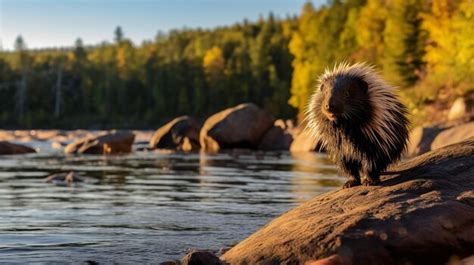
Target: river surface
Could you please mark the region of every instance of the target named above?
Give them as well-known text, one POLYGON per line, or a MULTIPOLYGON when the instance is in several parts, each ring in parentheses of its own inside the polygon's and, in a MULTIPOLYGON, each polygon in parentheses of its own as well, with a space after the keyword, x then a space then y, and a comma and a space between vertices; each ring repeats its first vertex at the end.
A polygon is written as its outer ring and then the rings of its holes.
POLYGON ((122 156, 64 156, 61 151, 49 148, 50 142, 31 142, 29 145, 41 149, 39 154, 12 156, 0 156, 0 263, 26 263, 47 264, 80 263, 90 260, 102 263, 134 264, 155 263, 180 258, 189 249, 198 248, 217 252, 221 247, 230 246, 243 239, 275 217, 306 200, 340 186, 344 181, 324 154, 310 153, 295 154, 270 152, 238 151, 215 154, 192 153, 188 154, 161 151, 139 152, 122 156), (66 185, 45 182, 45 177, 52 173, 73 171, 87 177, 85 182, 66 185))

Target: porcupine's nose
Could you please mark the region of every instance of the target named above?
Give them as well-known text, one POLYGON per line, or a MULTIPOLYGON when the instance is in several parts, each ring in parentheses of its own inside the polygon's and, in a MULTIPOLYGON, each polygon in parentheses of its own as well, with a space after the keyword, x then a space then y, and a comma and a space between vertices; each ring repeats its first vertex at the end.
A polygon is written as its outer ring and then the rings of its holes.
POLYGON ((327 102, 325 106, 328 111, 333 112, 335 109, 335 104, 333 102, 329 102, 328 104, 327 102))

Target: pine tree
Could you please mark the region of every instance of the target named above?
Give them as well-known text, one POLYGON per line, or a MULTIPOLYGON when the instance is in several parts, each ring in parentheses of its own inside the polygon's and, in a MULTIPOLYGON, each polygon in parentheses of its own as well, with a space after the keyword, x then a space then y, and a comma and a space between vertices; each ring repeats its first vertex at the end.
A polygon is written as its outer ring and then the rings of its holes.
POLYGON ((114 37, 115 35, 114 39, 117 44, 119 44, 123 41, 124 37, 124 35, 121 27, 119 26, 117 26, 114 32, 114 37))

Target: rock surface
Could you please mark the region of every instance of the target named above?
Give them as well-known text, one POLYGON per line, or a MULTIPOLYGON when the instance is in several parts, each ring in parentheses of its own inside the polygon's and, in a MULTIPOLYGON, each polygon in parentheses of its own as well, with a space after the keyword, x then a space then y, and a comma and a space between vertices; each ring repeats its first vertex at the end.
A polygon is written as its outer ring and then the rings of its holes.
POLYGON ((199 137, 200 127, 198 122, 194 118, 187 116, 181 116, 169 122, 157 130, 152 137, 150 141, 150 148, 166 149, 170 149, 184 151, 192 151, 199 150, 200 147, 199 142, 199 137))
POLYGON ((315 263, 323 264, 444 264, 454 255, 462 258, 474 254, 474 137, 463 142, 430 152, 401 164, 395 169, 404 171, 400 175, 384 177, 380 186, 358 186, 353 188, 336 190, 316 197, 278 217, 221 256, 221 260, 233 264, 300 264, 333 256, 330 260, 347 262, 341 263, 315 263))
POLYGON ((410 132, 409 137, 409 141, 407 146, 407 150, 405 156, 409 158, 414 157, 418 155, 423 154, 431 150, 431 145, 434 140, 438 134, 444 130, 444 128, 438 127, 426 127, 418 126, 410 132))
POLYGON ((274 125, 266 132, 259 144, 258 149, 268 151, 289 150, 291 145, 293 141, 293 135, 294 129, 291 122, 286 122, 280 119, 275 121, 274 125))
POLYGON ((133 133, 127 132, 118 132, 112 131, 112 132, 103 134, 93 137, 87 137, 79 140, 68 145, 65 149, 65 153, 69 154, 73 153, 82 154, 115 154, 130 153, 131 151, 135 136, 133 133))
POLYGON ((438 134, 436 136, 431 144, 431 150, 433 150, 455 143, 460 142, 474 136, 474 122, 471 122, 450 128, 444 130, 438 134))
POLYGON ((235 107, 227 109, 213 115, 206 120, 200 132, 200 143, 203 150, 208 151, 215 152, 221 149, 244 148, 257 148, 258 144, 266 132, 272 127, 274 120, 271 114, 251 103, 246 104, 241 104, 235 107))
POLYGON ((36 153, 35 149, 22 145, 12 143, 5 141, 0 141, 0 155, 20 154, 32 153, 36 153))

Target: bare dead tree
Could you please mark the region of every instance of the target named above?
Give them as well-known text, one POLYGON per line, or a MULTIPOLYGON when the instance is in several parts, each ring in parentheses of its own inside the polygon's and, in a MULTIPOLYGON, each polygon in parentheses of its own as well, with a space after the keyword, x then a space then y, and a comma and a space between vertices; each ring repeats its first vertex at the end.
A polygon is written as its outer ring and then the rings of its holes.
POLYGON ((61 63, 58 67, 57 72, 57 77, 55 91, 55 108, 54 115, 57 119, 60 115, 61 109, 61 95, 62 85, 63 69, 61 63))

